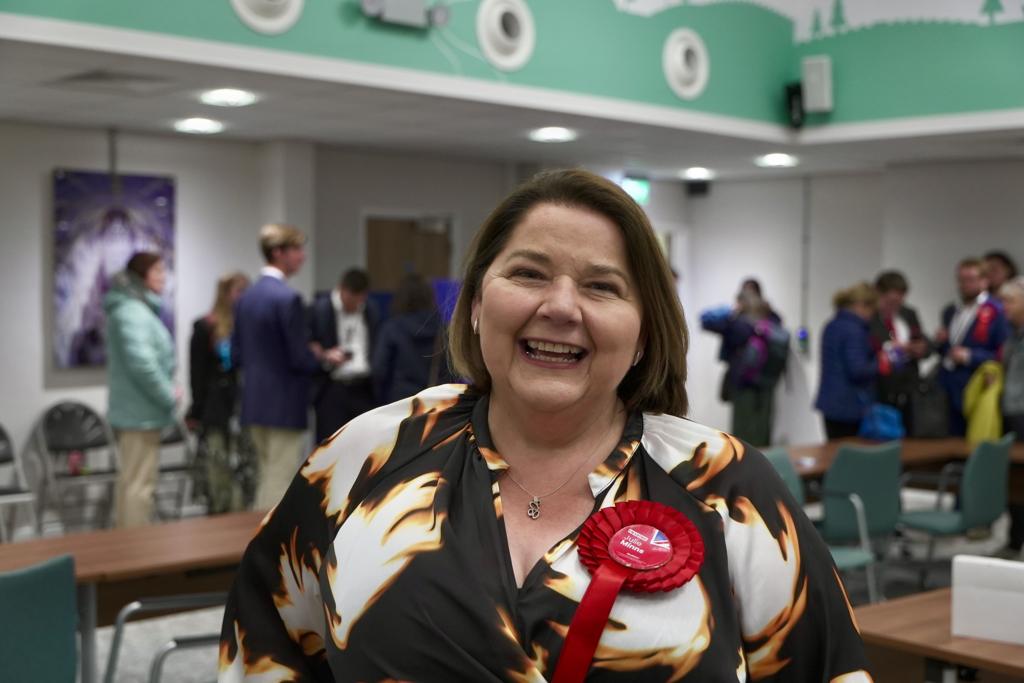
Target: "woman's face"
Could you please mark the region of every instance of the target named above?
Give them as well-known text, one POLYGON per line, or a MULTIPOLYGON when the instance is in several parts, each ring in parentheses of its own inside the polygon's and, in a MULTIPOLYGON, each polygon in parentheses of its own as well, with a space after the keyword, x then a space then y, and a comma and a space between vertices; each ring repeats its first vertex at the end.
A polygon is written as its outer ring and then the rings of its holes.
POLYGON ((247 288, 249 283, 245 280, 236 280, 232 285, 229 291, 229 300, 232 306, 235 304, 247 288))
POLYGON ((144 280, 144 285, 152 291, 161 295, 166 284, 167 272, 162 259, 154 263, 146 272, 144 280))
POLYGON ((1004 306, 1007 317, 1013 326, 1018 327, 1024 326, 1024 295, 1017 292, 1001 295, 1001 300, 1004 306))
POLYGON ((554 411, 589 405, 596 409, 616 398, 616 390, 641 346, 642 304, 628 263, 625 241, 619 228, 609 219, 591 210, 541 203, 527 213, 483 277, 480 293, 472 308, 472 317, 477 322, 483 360, 491 377, 494 400, 517 402, 531 409, 554 411))

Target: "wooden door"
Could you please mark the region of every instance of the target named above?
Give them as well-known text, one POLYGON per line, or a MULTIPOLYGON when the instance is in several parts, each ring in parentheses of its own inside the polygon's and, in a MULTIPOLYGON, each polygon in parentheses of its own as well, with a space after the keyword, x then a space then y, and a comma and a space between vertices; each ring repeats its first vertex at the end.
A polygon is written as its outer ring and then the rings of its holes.
POLYGON ((428 279, 449 277, 450 252, 449 221, 443 218, 415 219, 371 217, 366 220, 367 242, 367 269, 373 290, 395 292, 403 275, 410 272, 419 273, 428 279))

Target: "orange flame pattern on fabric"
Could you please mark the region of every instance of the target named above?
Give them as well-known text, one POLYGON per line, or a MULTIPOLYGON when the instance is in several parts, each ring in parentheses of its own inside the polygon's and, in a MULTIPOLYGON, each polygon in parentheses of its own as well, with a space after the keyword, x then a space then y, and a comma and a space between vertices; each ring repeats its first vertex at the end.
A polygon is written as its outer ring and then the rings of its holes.
POLYGON ((300 677, 298 672, 273 660, 270 656, 265 656, 249 661, 246 656, 246 651, 244 643, 245 633, 236 620, 234 627, 237 649, 235 659, 230 659, 228 652, 228 643, 222 641, 220 645, 219 658, 220 681, 228 682, 241 681, 248 683, 291 683, 299 681, 300 677))
POLYGON ((712 453, 708 450, 706 443, 700 445, 696 450, 692 459, 694 470, 705 469, 700 475, 687 484, 687 489, 691 491, 699 488, 705 485, 735 461, 742 461, 745 450, 741 442, 729 434, 721 433, 723 446, 719 451, 712 453))
POLYGON ((442 546, 441 527, 446 513, 435 513, 433 504, 437 488, 446 484, 438 471, 423 474, 391 489, 385 497, 359 506, 350 515, 335 541, 344 545, 343 535, 350 533, 359 538, 378 538, 379 544, 362 547, 357 556, 353 553, 338 559, 339 565, 328 563, 327 574, 332 587, 343 581, 342 572, 359 572, 361 580, 353 580, 352 584, 366 588, 360 595, 345 590, 344 595, 355 602, 337 606, 343 613, 328 609, 327 617, 331 639, 340 650, 347 647, 348 634, 355 623, 390 587, 417 554, 439 550, 442 546))

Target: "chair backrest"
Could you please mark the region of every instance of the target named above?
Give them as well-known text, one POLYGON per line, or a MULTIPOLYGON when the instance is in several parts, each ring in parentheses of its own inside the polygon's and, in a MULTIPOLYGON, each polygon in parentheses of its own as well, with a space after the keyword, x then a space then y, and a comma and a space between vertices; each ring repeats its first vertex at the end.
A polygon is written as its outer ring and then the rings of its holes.
POLYGON ((62 401, 46 410, 38 425, 38 430, 46 450, 51 453, 93 449, 112 445, 109 429, 102 417, 94 410, 85 404, 75 401, 62 401))
POLYGON ((876 446, 862 446, 847 444, 840 446, 835 459, 824 476, 823 487, 826 494, 823 499, 824 515, 821 531, 827 541, 853 541, 858 539, 857 523, 854 509, 849 500, 828 495, 829 492, 856 493, 864 504, 869 537, 875 538, 892 535, 899 518, 900 508, 901 442, 894 441, 876 446))
POLYGON ((41 683, 65 683, 75 680, 77 666, 76 631, 77 618, 74 561, 69 554, 23 569, 0 574, 0 672, 4 681, 31 681, 41 683))
POLYGON ((961 482, 960 498, 964 524, 968 529, 990 525, 1006 511, 1007 507, 1010 452, 1015 435, 1011 432, 997 442, 983 442, 977 445, 967 460, 961 482))
POLYGON ((2 426, 0 426, 0 466, 11 464, 14 462, 14 448, 9 436, 2 426))
POLYGON ((776 447, 763 452, 765 456, 773 466, 797 503, 802 506, 805 502, 805 496, 802 479, 797 472, 790 459, 786 448, 776 447))

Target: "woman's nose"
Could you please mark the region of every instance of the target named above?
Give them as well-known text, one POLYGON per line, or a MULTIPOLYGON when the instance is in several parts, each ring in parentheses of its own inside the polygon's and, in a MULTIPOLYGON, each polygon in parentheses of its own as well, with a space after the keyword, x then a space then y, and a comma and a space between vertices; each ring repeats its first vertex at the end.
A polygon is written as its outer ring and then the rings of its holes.
POLYGON ((578 288, 575 281, 569 276, 559 276, 554 279, 546 289, 544 299, 538 312, 543 316, 557 323, 570 323, 579 322, 582 318, 580 307, 578 288))

